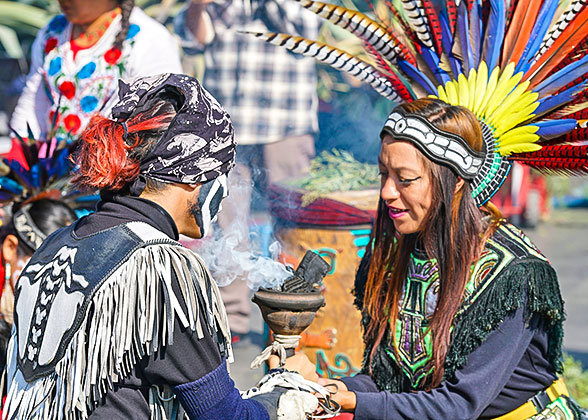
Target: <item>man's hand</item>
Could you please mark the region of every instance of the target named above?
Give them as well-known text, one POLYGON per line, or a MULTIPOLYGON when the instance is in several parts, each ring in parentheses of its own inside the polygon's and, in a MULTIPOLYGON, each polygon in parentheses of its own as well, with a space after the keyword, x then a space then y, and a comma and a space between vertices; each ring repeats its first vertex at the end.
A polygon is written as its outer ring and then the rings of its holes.
MULTIPOLYGON (((315 382, 317 382, 319 379, 315 366, 308 358, 303 352, 299 352, 292 356, 287 358, 285 363, 284 368, 291 371, 296 371, 306 379, 315 382)), ((279 359, 276 355, 272 355, 268 360, 268 365, 270 369, 277 368, 279 365, 279 359)))

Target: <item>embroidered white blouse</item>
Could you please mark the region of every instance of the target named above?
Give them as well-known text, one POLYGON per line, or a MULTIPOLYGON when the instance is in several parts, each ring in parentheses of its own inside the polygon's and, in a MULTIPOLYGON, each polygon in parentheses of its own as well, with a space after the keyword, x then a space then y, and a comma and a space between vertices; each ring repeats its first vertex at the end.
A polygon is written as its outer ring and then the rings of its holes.
POLYGON ((33 45, 31 70, 28 76, 26 85, 12 116, 11 127, 21 136, 28 137, 27 123, 35 139, 46 139, 52 130, 57 140, 71 141, 78 136, 96 112, 106 115, 110 108, 109 99, 117 100, 118 79, 126 80, 165 72, 182 73, 177 41, 164 26, 148 16, 136 6, 131 13, 129 31, 121 51, 113 47, 115 38, 120 28, 120 14, 116 17, 96 44, 89 48, 79 50, 75 56, 70 44, 72 26, 62 14, 54 17, 45 28, 41 29, 33 45))

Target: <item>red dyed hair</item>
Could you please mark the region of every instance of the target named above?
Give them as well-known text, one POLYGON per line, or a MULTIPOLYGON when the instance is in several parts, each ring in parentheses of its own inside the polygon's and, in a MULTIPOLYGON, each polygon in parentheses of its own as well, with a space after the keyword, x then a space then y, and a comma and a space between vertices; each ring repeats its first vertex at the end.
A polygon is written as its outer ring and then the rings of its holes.
POLYGON ((168 112, 153 116, 151 111, 133 117, 126 121, 127 131, 126 141, 125 142, 123 124, 98 115, 93 117, 81 136, 81 142, 76 155, 75 162, 79 167, 73 180, 79 186, 92 189, 104 189, 114 191, 120 190, 137 177, 140 169, 140 158, 135 150, 148 148, 156 139, 156 133, 167 129, 174 114, 168 112))

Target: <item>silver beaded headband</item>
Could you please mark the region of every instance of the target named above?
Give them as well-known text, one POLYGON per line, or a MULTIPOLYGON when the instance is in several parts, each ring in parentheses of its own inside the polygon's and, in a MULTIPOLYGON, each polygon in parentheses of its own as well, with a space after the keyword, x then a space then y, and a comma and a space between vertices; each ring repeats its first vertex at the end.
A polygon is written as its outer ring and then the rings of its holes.
POLYGON ((408 141, 415 145, 427 158, 438 164, 446 166, 472 185, 472 196, 478 206, 483 205, 500 187, 508 174, 511 166, 510 162, 495 151, 495 140, 490 129, 482 121, 481 123, 484 151, 480 152, 474 151, 461 136, 437 128, 424 117, 399 110, 395 110, 390 114, 382 131, 381 137, 387 134, 397 139, 408 141))

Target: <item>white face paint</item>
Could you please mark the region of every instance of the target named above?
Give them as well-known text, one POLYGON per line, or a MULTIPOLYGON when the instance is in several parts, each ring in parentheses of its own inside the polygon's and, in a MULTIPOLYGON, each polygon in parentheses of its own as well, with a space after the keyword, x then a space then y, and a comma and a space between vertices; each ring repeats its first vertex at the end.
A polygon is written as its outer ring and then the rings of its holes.
POLYGON ((221 201, 228 196, 227 176, 224 174, 202 185, 198 198, 198 212, 193 212, 195 218, 200 230, 203 238, 210 232, 212 225, 215 221, 218 214, 222 209, 221 201))

